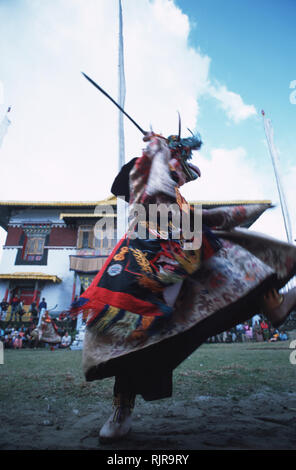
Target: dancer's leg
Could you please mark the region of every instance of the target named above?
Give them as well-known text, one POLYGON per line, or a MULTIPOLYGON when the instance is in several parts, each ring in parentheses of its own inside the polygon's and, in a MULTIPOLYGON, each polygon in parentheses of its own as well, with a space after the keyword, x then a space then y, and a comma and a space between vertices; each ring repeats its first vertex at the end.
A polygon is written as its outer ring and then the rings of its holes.
POLYGON ((264 301, 263 312, 270 321, 274 327, 280 326, 287 318, 289 314, 295 307, 296 310, 296 286, 285 294, 281 294, 275 289, 269 290, 264 297, 264 301))
POLYGON ((136 394, 134 393, 130 384, 130 379, 126 376, 122 375, 115 378, 114 393, 114 397, 113 402, 114 410, 113 412, 101 429, 99 437, 102 443, 106 443, 122 439, 129 433, 131 427, 132 413, 134 407, 136 394))

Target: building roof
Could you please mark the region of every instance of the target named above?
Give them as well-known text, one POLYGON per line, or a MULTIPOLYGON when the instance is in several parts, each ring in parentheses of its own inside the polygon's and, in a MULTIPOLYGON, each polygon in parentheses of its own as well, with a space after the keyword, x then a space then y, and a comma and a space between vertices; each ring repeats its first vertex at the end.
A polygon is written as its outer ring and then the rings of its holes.
POLYGON ((30 272, 24 272, 20 273, 0 274, 0 279, 5 280, 36 280, 49 281, 55 283, 61 283, 62 281, 58 276, 54 275, 49 275, 44 273, 30 272))
POLYGON ((115 196, 110 196, 105 199, 98 201, 18 201, 20 200, 12 201, 0 201, 0 226, 7 230, 7 228, 11 215, 14 210, 31 209, 36 209, 40 208, 47 209, 59 209, 63 212, 66 212, 62 209, 71 210, 72 208, 75 212, 84 210, 93 211, 97 206, 110 205, 116 205, 117 200, 115 196))
POLYGON ((205 201, 201 200, 199 201, 190 201, 190 204, 195 205, 202 205, 206 207, 208 209, 212 207, 220 206, 220 207, 232 205, 250 205, 261 204, 272 205, 272 201, 270 200, 233 200, 213 201, 205 201))
MULTIPOLYGON (((115 196, 111 196, 103 200, 97 201, 11 201, 0 201, 0 210, 5 207, 10 208, 18 208, 27 207, 36 208, 40 207, 45 208, 78 208, 78 207, 82 208, 95 207, 99 205, 117 205, 117 199, 115 196)), ((271 200, 230 200, 210 201, 203 200, 199 201, 188 201, 192 204, 210 206, 238 205, 247 204, 271 204, 271 200)))
MULTIPOLYGON (((97 206, 117 205, 117 198, 112 195, 103 200, 97 201, 0 201, 0 224, 6 231, 13 210, 18 210, 31 208, 34 209, 36 208, 61 209, 60 218, 71 223, 71 220, 82 218, 94 219, 100 216, 98 211, 93 212, 97 206)), ((229 200, 225 201, 189 201, 190 204, 195 205, 202 205, 208 209, 219 206, 240 205, 265 204, 271 206, 272 204, 270 200, 229 200)), ((104 213, 102 216, 106 216, 104 213)))
POLYGON ((116 196, 111 196, 103 200, 97 201, 12 201, 14 200, 7 201, 0 201, 0 208, 3 207, 19 208, 22 207, 33 207, 31 208, 40 207, 50 207, 52 208, 71 207, 75 208, 80 207, 94 207, 98 205, 116 205, 116 196))

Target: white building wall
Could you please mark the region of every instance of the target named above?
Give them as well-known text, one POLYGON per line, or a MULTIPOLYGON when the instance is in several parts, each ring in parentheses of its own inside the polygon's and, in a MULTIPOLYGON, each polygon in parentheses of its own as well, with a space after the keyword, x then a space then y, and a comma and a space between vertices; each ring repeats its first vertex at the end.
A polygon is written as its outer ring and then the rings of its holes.
MULTIPOLYGON (((19 251, 15 248, 9 248, 3 247, 2 258, 0 267, 0 271, 1 273, 10 274, 16 272, 28 272, 28 267, 26 266, 15 266, 15 260, 17 255, 17 251, 19 251)), ((34 266, 32 267, 36 267, 38 266, 34 266)))
MULTIPOLYGON (((0 273, 5 274, 10 274, 14 272, 15 272, 15 268, 14 264, 16 257, 17 253, 17 249, 11 248, 13 249, 6 249, 3 247, 1 262, 0 267, 0 273)), ((9 281, 5 280, 0 280, 0 302, 5 297, 6 291, 9 286, 9 281)), ((9 301, 9 295, 8 297, 7 301, 8 299, 9 301)))
POLYGON ((7 281, 2 281, 1 279, 0 284, 0 301, 2 301, 3 300, 5 296, 6 290, 9 286, 9 282, 7 281))
MULTIPOLYGON (((49 275, 56 275, 63 281, 59 284, 50 282, 39 282, 39 289, 41 289, 40 298, 45 297, 47 302, 48 308, 52 308, 57 304, 58 306, 55 310, 55 312, 61 311, 69 308, 72 299, 74 276, 74 272, 69 269, 70 264, 69 255, 76 255, 76 249, 48 249, 48 257, 46 265, 16 265, 14 264, 17 254, 17 249, 11 248, 3 248, 2 262, 0 267, 1 273, 9 274, 16 273, 41 273, 49 275)), ((0 299, 2 300, 8 286, 8 281, 0 281, 0 299)))
MULTIPOLYGON (((0 268, 0 272, 4 274, 21 273, 41 273, 49 275, 56 275, 63 281, 59 284, 50 282, 39 281, 40 299, 45 296, 49 310, 57 305, 55 312, 59 312, 63 310, 68 309, 71 303, 73 291, 74 272, 69 269, 70 264, 69 259, 70 255, 76 254, 76 248, 48 248, 48 257, 46 265, 15 265, 18 248, 3 247, 0 268)), ((15 211, 12 215, 9 223, 15 225, 26 223, 49 223, 58 226, 65 226, 65 224, 59 217, 60 213, 60 209, 28 208, 21 211, 15 211)), ((9 282, 4 280, 0 282, 0 301, 2 300, 9 285, 9 282)), ((76 292, 79 294, 79 283, 77 278, 76 292)))
POLYGON ((50 309, 57 305, 55 311, 59 312, 70 307, 72 299, 74 276, 74 272, 69 270, 69 256, 76 253, 76 249, 49 249, 48 254, 48 261, 47 266, 41 266, 46 269, 47 274, 57 275, 62 281, 60 284, 55 284, 51 282, 47 282, 41 292, 40 298, 45 297, 47 302, 48 308, 50 309))

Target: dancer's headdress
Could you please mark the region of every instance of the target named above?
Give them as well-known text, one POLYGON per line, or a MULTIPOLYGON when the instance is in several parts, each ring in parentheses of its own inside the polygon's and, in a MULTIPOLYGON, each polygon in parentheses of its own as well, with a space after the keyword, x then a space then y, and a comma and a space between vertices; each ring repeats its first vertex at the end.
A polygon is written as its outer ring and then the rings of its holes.
MULTIPOLYGON (((192 158, 192 151, 197 150, 201 147, 202 141, 199 133, 194 134, 188 129, 192 135, 186 138, 181 138, 181 120, 180 115, 178 112, 179 120, 179 126, 178 135, 170 135, 166 140, 171 151, 172 156, 180 160, 183 170, 185 173, 188 180, 189 181, 196 179, 199 175, 192 168, 187 162, 192 158)), ((82 73, 88 81, 100 91, 117 106, 120 110, 140 131, 144 136, 148 136, 150 133, 142 129, 138 124, 107 92, 83 72, 82 73)), ((127 177, 126 173, 131 170, 136 159, 134 159, 126 165, 125 164, 116 179, 118 183, 121 182, 120 186, 121 186, 120 190, 129 185, 122 181, 121 173, 125 180, 127 177)), ((111 191, 117 196, 127 194, 120 192, 117 191, 113 184, 111 191)))

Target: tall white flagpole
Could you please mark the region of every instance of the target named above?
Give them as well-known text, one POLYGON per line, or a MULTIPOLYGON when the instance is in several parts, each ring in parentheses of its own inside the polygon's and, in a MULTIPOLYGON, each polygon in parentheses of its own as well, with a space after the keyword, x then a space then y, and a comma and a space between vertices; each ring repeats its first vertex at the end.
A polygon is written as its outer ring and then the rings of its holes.
MULTIPOLYGON (((124 110, 126 89, 125 83, 124 62, 123 28, 122 7, 121 0, 119 0, 119 30, 118 65, 118 103, 124 110)), ((120 110, 118 119, 119 141, 119 154, 118 169, 121 169, 125 162, 125 148, 124 135, 123 114, 120 110)))
POLYGON ((280 202, 284 223, 287 238, 288 242, 293 243, 293 237, 290 217, 283 187, 280 174, 279 162, 279 158, 278 153, 276 147, 274 143, 274 133, 272 125, 271 120, 266 118, 264 111, 262 109, 262 113, 263 119, 265 132, 269 150, 274 170, 277 187, 279 195, 280 202))
MULTIPOLYGON (((118 1, 119 11, 119 33, 118 56, 118 103, 124 110, 126 89, 125 83, 124 64, 123 30, 122 7, 121 0, 118 1)), ((124 234, 126 230, 126 204, 123 198, 117 197, 117 239, 120 239, 124 234)), ((119 110, 118 121, 118 140, 119 144, 118 165, 119 172, 125 161, 125 151, 124 132, 123 113, 119 110)))
POLYGON ((11 120, 9 119, 8 115, 11 109, 11 107, 10 106, 7 110, 5 115, 0 124, 0 147, 2 146, 4 138, 8 130, 9 125, 11 124, 11 120))

